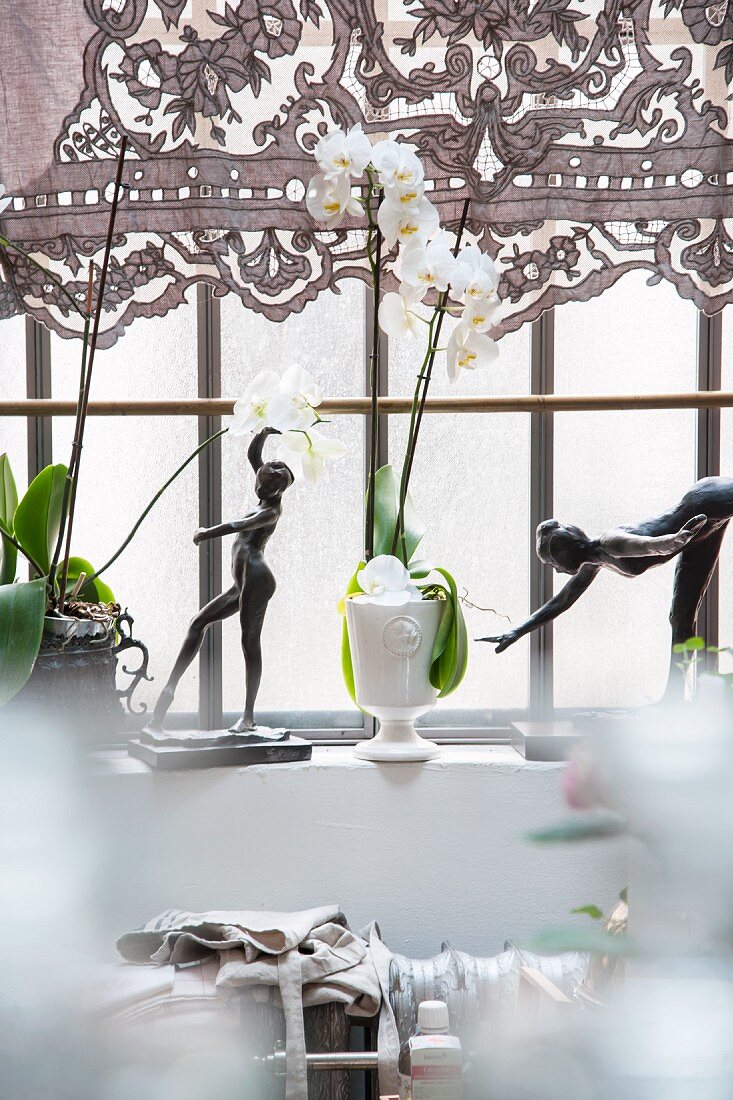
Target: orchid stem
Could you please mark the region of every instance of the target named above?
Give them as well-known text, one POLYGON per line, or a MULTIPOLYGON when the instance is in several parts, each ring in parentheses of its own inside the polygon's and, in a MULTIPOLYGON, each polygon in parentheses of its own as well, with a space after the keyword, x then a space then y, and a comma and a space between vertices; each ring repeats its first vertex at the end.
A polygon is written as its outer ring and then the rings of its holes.
POLYGON ((154 495, 139 517, 124 541, 108 561, 84 582, 88 584, 93 581, 109 568, 119 557, 132 540, 145 519, 162 495, 183 471, 205 448, 228 432, 228 426, 219 430, 203 442, 193 451, 154 495))
MULTIPOLYGON (((448 292, 444 291, 439 298, 432 320, 429 334, 428 349, 421 373, 426 372, 420 395, 420 378, 415 391, 411 412, 410 430, 400 484, 399 507, 396 528, 393 536, 392 551, 394 555, 399 541, 401 543, 403 562, 407 565, 407 553, 404 515, 406 502, 417 443, 431 380, 435 358, 448 298, 448 292), (433 323, 437 321, 433 334, 433 323)), ((453 252, 454 257, 457 256, 465 228, 471 199, 465 199, 453 252)))
MULTIPOLYGON (((375 190, 372 170, 367 168, 368 188, 368 200, 366 206, 368 221, 367 255, 372 275, 373 310, 370 358, 369 388, 370 404, 370 427, 369 460, 365 533, 365 558, 368 562, 374 555, 375 546, 376 478, 380 430, 378 405, 380 344, 378 319, 380 286, 382 237, 381 232, 373 217, 372 198, 375 190)), ((382 195, 377 193, 377 208, 381 201, 382 195)))

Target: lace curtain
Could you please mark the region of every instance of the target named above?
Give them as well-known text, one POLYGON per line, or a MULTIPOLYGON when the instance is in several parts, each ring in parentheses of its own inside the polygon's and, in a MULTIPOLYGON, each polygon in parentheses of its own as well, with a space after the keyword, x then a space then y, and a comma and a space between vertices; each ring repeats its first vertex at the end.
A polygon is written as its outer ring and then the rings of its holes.
MULTIPOLYGON (((495 257, 501 274, 501 335, 558 303, 596 296, 632 268, 645 269, 653 282, 665 279, 710 314, 733 297, 733 167, 729 121, 733 60, 733 8, 724 0, 377 0, 24 0, 7 11, 0 40, 0 179, 13 201, 0 220, 0 231, 58 274, 69 292, 83 301, 88 261, 101 256, 120 135, 129 139, 125 194, 118 219, 100 346, 109 346, 136 317, 164 313, 182 302, 193 283, 204 280, 277 321, 348 276, 365 276, 363 228, 353 223, 328 233, 315 227, 304 208, 305 186, 315 167, 309 151, 327 128, 361 121, 368 133, 400 137, 418 146, 443 223, 455 225, 465 197, 470 197, 469 234, 495 257)), ((80 320, 58 289, 21 254, 1 255, 0 317, 26 310, 65 337, 79 334, 80 320)))

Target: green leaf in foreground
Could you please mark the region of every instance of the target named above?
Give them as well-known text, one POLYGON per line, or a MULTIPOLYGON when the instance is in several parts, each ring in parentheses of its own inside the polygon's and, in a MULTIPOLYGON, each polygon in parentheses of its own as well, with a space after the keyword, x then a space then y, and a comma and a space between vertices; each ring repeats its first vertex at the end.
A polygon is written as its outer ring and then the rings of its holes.
POLYGON ((673 653, 685 653, 691 651, 701 651, 705 649, 705 642, 703 638, 695 636, 687 639, 681 643, 677 643, 672 647, 673 653))
POLYGON ((591 904, 571 909, 571 914, 583 914, 588 916, 593 920, 597 921, 602 919, 604 915, 602 911, 598 906, 591 904))
POLYGON ((588 952, 594 954, 622 957, 636 956, 640 953, 635 943, 626 936, 608 934, 601 929, 590 928, 560 927, 537 933, 526 946, 528 950, 538 954, 559 954, 572 951, 588 952))
POLYGON ((0 586, 0 706, 4 706, 24 685, 30 676, 41 643, 46 605, 46 577, 27 582, 0 586))
POLYGON ((585 814, 578 817, 573 817, 554 825, 528 833, 526 838, 532 843, 559 843, 576 842, 591 839, 604 839, 624 835, 628 829, 624 820, 612 814, 585 814))

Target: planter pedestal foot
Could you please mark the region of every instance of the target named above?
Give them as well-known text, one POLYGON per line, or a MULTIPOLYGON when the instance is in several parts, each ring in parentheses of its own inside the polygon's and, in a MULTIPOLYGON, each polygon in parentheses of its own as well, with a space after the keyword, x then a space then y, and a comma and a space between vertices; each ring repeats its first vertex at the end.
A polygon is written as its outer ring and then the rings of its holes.
POLYGON ((360 759, 376 762, 423 762, 437 758, 440 754, 439 745, 423 738, 416 732, 412 721, 388 720, 380 723, 379 731, 374 738, 359 742, 354 749, 354 755, 360 759))

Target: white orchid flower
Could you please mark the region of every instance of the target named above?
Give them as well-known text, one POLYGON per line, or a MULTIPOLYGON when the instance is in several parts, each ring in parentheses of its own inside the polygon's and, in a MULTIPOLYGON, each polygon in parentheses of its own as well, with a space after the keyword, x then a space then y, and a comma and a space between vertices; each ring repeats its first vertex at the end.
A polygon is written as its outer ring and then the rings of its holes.
POLYGON ((390 292, 385 295, 380 303, 378 317, 380 327, 385 334, 396 339, 417 336, 422 322, 420 318, 412 309, 418 300, 409 293, 409 287, 405 293, 390 292))
POLYGON ((379 175, 380 181, 386 188, 394 187, 404 191, 424 187, 424 169, 422 163, 413 150, 406 145, 390 139, 386 139, 375 144, 372 150, 371 160, 379 175))
POLYGON ((347 452, 347 447, 341 440, 333 439, 325 436, 314 427, 310 427, 307 431, 303 429, 290 430, 284 433, 278 453, 278 458, 289 466, 296 478, 304 480, 311 485, 315 485, 322 476, 327 462, 341 459, 347 452))
POLYGON ((318 141, 314 151, 315 158, 326 179, 333 179, 345 174, 350 177, 360 177, 371 160, 372 154, 372 146, 370 140, 363 132, 361 124, 357 122, 346 134, 339 128, 328 133, 318 141))
POLYGON ((324 224, 325 228, 337 228, 346 214, 357 216, 364 212, 357 198, 352 195, 349 174, 343 174, 337 178, 329 179, 322 173, 311 178, 306 195, 306 204, 308 211, 315 220, 324 224))
POLYGON ((414 244, 407 247, 402 256, 401 273, 401 281, 412 289, 421 300, 429 290, 434 288, 441 292, 447 290, 457 263, 448 244, 448 235, 441 230, 427 245, 414 244))
POLYGON ((288 368, 280 381, 279 392, 271 398, 267 414, 267 422, 269 426, 283 432, 296 428, 310 428, 316 420, 315 408, 324 400, 322 390, 311 374, 301 366, 295 365, 288 368))
POLYGON ((242 436, 254 431, 264 429, 268 424, 268 411, 271 399, 278 393, 281 379, 275 371, 265 371, 258 374, 253 380, 243 396, 235 402, 233 418, 229 426, 229 435, 235 437, 242 436))
POLYGON ((479 300, 471 299, 467 301, 462 313, 461 319, 475 331, 481 333, 485 332, 493 325, 499 302, 498 296, 494 293, 489 297, 479 300))
POLYGON ((451 281, 451 296, 462 298, 466 301, 479 301, 491 298, 495 293, 500 279, 492 259, 474 246, 468 246, 459 253, 451 281))
POLYGON ((449 341, 447 351, 447 366, 449 379, 454 382, 462 370, 467 368, 471 370, 487 366, 497 358, 499 353, 496 343, 483 333, 475 331, 467 322, 462 321, 456 327, 449 341))
POLYGON ((398 240, 402 244, 416 243, 423 244, 437 231, 439 224, 438 211, 424 196, 416 206, 404 209, 388 201, 381 202, 378 213, 378 224, 388 248, 392 248, 398 240))
POLYGON ((384 185, 384 202, 398 209, 407 210, 413 210, 418 207, 424 196, 425 188, 424 183, 402 185, 397 183, 384 185))
POLYGON ((392 555, 378 555, 372 559, 357 574, 357 581, 363 592, 355 597, 362 602, 379 604, 389 606, 401 606, 411 602, 421 601, 422 597, 420 590, 411 581, 409 571, 398 558, 392 555))

